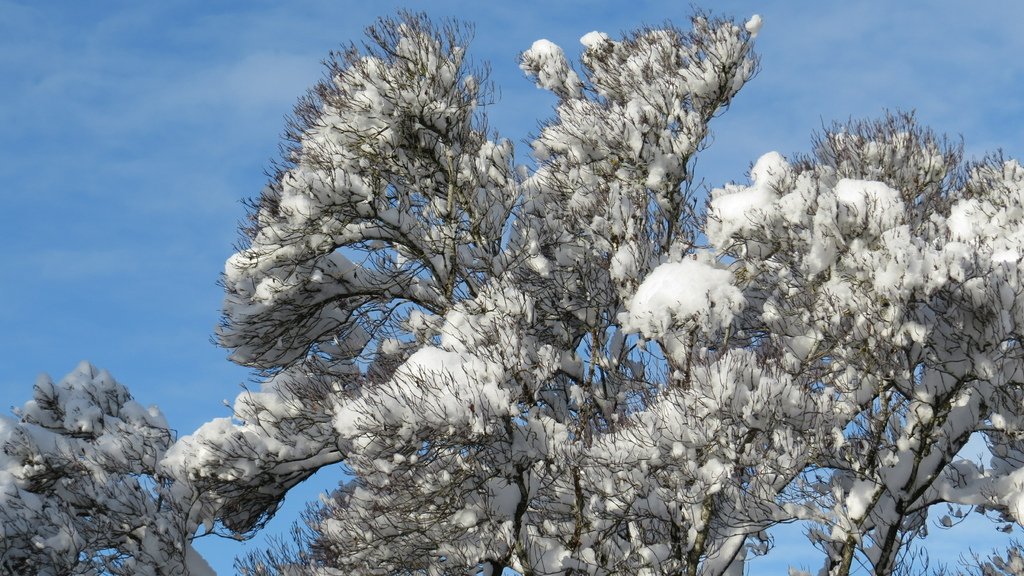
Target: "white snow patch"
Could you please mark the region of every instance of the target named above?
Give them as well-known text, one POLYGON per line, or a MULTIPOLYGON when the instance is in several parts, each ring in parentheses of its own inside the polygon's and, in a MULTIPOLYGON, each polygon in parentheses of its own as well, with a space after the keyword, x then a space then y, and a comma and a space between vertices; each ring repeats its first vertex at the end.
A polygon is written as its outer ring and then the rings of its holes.
POLYGON ((883 231, 891 229, 896 226, 903 211, 903 205, 898 193, 883 182, 848 179, 843 178, 837 182, 834 189, 837 201, 840 207, 839 222, 847 233, 856 233, 859 228, 866 225, 872 235, 877 236, 883 231))
POLYGON ((791 168, 782 155, 777 152, 769 152, 758 159, 750 173, 751 184, 749 187, 730 185, 723 189, 712 191, 713 199, 709 207, 708 237, 715 245, 724 245, 734 233, 748 229, 758 217, 750 213, 755 210, 766 210, 777 200, 777 188, 780 181, 790 173, 791 168))
POLYGON ((853 483, 846 500, 847 513, 849 518, 854 521, 862 519, 866 514, 868 507, 871 503, 876 487, 875 483, 870 480, 858 480, 853 483))
POLYGON ((750 34, 751 38, 756 38, 759 32, 763 25, 763 19, 759 14, 755 14, 746 22, 745 27, 746 31, 750 34))
POLYGON ((744 302, 743 296, 739 289, 731 283, 732 275, 728 270, 717 268, 707 263, 694 260, 661 264, 649 274, 630 301, 625 325, 627 330, 638 331, 648 337, 660 337, 674 326, 696 320, 706 329, 719 329, 732 321, 734 314, 742 309, 744 302))
POLYGON ((577 97, 582 87, 582 83, 575 71, 571 69, 561 48, 549 40, 541 39, 534 42, 529 50, 525 51, 521 57, 520 68, 529 76, 534 78, 538 87, 549 90, 563 97, 577 97))
POLYGON ((587 49, 593 49, 608 41, 610 37, 605 33, 597 31, 593 31, 586 34, 580 38, 580 43, 587 49))
POLYGON ((783 156, 778 151, 772 151, 761 156, 755 163, 751 171, 750 177, 753 185, 758 186, 772 186, 784 177, 790 172, 790 166, 783 156))

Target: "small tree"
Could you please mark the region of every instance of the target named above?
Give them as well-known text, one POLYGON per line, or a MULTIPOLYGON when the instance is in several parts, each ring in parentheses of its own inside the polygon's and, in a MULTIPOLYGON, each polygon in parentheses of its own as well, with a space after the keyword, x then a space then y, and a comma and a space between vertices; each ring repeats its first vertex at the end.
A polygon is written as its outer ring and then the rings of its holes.
POLYGON ((119 575, 202 574, 213 573, 192 548, 190 542, 198 527, 189 509, 189 492, 183 484, 176 485, 159 469, 173 438, 162 414, 154 407, 146 408, 136 403, 128 392, 107 373, 84 362, 58 383, 42 376, 35 385, 33 399, 17 412, 18 421, 0 416, 0 570, 5 574, 114 574, 119 575))

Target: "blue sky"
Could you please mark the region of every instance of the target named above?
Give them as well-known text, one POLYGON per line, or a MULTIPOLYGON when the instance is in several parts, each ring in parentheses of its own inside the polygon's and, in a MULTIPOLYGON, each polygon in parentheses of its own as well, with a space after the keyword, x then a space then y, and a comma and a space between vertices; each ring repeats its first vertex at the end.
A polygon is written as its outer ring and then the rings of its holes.
MULTIPOLYGON (((684 25, 689 12, 686 1, 644 1, 392 2, 319 1, 17 2, 0 0, 0 230, 7 230, 7 264, 0 267, 0 362, 0 403, 5 407, 24 403, 39 372, 59 378, 84 358, 112 372, 143 404, 158 404, 181 435, 211 418, 229 414, 222 401, 233 398, 250 374, 226 361, 224 352, 209 343, 222 297, 216 281, 236 238, 236 223, 245 215, 240 200, 258 193, 293 101, 320 76, 320 62, 329 51, 355 38, 376 18, 406 6, 439 17, 455 16, 476 23, 474 58, 489 61, 502 98, 491 109, 492 126, 514 141, 524 140, 551 111, 552 100, 521 77, 515 57, 536 39, 547 38, 577 54, 579 37, 593 29, 614 33, 670 19, 684 25)), ((963 135, 969 153, 977 156, 1000 147, 1010 156, 1024 157, 1024 34, 1024 3, 983 1, 705 2, 695 3, 741 20, 760 12, 766 23, 757 41, 763 69, 713 127, 714 143, 697 165, 701 175, 711 185, 743 179, 753 159, 772 149, 788 155, 808 151, 811 133, 838 119, 876 117, 886 109, 916 109, 920 121, 950 135, 963 135)), ((231 573, 231 557, 253 545, 207 539, 198 545, 222 573, 231 573)), ((336 482, 337 471, 331 470, 290 500, 299 501, 336 482)), ((301 504, 292 502, 268 530, 283 533, 301 504)), ((962 550, 964 536, 949 532, 943 537, 962 550)))

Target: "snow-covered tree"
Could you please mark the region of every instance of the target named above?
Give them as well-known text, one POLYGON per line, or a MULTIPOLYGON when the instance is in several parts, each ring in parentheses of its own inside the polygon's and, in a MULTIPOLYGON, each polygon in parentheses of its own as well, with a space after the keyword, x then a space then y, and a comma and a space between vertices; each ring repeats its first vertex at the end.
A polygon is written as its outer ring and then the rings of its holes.
POLYGON ((134 401, 126 389, 105 372, 84 363, 58 383, 42 376, 35 385, 33 399, 16 411, 17 419, 0 416, 0 573, 37 575, 93 574, 154 575, 213 574, 204 561, 193 551, 190 543, 197 527, 190 509, 190 492, 160 472, 160 463, 174 439, 163 416, 155 407, 145 408, 134 401))
POLYGON ((729 184, 702 200, 692 172, 713 121, 757 70, 751 42, 762 24, 756 16, 744 25, 697 15, 688 30, 649 27, 616 40, 598 31, 584 35, 580 63, 571 63, 560 47, 541 39, 520 56, 522 71, 558 99, 553 116, 532 140, 532 168, 517 166, 512 144, 488 130, 485 107, 493 94, 484 68, 471 65, 466 27, 407 14, 369 28, 367 42, 331 56, 327 76, 297 106, 278 171, 253 206, 240 249, 226 264, 224 317, 216 335, 235 361, 256 370, 263 382, 236 399, 233 417, 214 420, 175 442, 158 413, 140 408, 110 377, 85 366, 56 386, 44 380, 16 420, 0 420, 3 563, 8 571, 174 573, 199 569, 188 542, 198 533, 249 535, 273 515, 287 491, 325 466, 339 464, 340 490, 308 513, 297 551, 268 551, 239 563, 250 574, 688 574, 742 574, 748 558, 770 549, 769 528, 781 523, 806 522, 810 542, 823 552, 821 575, 848 575, 859 565, 881 575, 905 569, 914 538, 925 534, 928 510, 948 505, 955 517, 975 508, 1008 525, 1024 521, 1024 362, 1017 325, 1024 321, 1024 167, 997 157, 966 163, 959 149, 900 115, 828 129, 808 157, 788 159, 773 151, 754 162, 748 184, 729 184), (960 456, 970 437, 985 437, 993 458, 983 465, 960 456))
POLYGON ((1024 286, 1020 264, 1024 249, 1024 169, 1016 162, 994 157, 975 163, 963 163, 959 148, 916 126, 910 116, 891 116, 882 121, 833 127, 818 140, 813 156, 790 163, 777 154, 764 155, 753 168, 750 186, 730 186, 715 192, 709 208, 708 238, 730 265, 747 305, 736 326, 747 347, 776 349, 781 369, 799 381, 820 412, 806 437, 814 454, 789 488, 795 497, 784 506, 788 514, 817 523, 810 540, 826 552, 825 574, 848 574, 854 561, 866 564, 874 573, 888 574, 898 567, 913 538, 926 534, 926 514, 933 505, 976 506, 1010 522, 1021 523, 1021 431, 1024 355, 1020 345, 1024 286), (994 457, 987 467, 959 455, 974 433, 984 434, 994 457))
POLYGON ((485 77, 468 67, 462 34, 453 24, 436 29, 422 17, 408 16, 373 27, 367 47, 336 56, 325 79, 300 106, 286 164, 256 205, 246 247, 229 261, 225 276, 228 298, 220 338, 236 360, 268 373, 265 391, 240 399, 239 450, 226 441, 220 423, 189 440, 197 455, 226 454, 205 468, 221 472, 239 454, 251 461, 248 431, 260 425, 259 442, 274 438, 248 477, 229 479, 224 497, 233 529, 247 529, 267 511, 253 503, 240 515, 232 491, 251 482, 264 487, 285 453, 289 472, 271 486, 285 486, 323 464, 342 460, 352 475, 323 524, 325 552, 343 572, 505 570, 534 574, 568 571, 696 571, 702 564, 721 571, 743 556, 748 539, 770 525, 770 508, 726 501, 759 491, 778 492, 785 482, 729 481, 743 456, 728 451, 732 420, 714 406, 699 414, 670 409, 736 375, 757 395, 762 368, 748 350, 714 360, 705 350, 723 337, 742 305, 742 293, 710 254, 696 255, 699 219, 691 169, 714 117, 756 71, 748 30, 729 22, 696 17, 690 30, 644 29, 617 41, 597 32, 587 34, 578 71, 555 44, 539 40, 520 58, 523 71, 559 98, 555 118, 544 126, 534 144, 535 171, 516 170, 509 142, 491 140, 484 121, 485 77), (655 283, 698 282, 682 302, 668 303, 660 289, 639 284, 661 263, 655 283), (722 418, 723 433, 691 438, 691 427, 704 418, 722 418), (385 364, 378 379, 358 374, 385 364), (294 467, 295 454, 310 464, 294 467))

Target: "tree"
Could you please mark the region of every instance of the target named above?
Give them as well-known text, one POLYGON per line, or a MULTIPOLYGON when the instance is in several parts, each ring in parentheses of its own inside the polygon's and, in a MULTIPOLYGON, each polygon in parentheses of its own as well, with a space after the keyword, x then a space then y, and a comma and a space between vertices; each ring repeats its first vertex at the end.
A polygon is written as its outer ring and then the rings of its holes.
POLYGON ((702 203, 693 168, 715 118, 758 69, 751 43, 761 19, 741 25, 698 14, 689 28, 642 29, 619 40, 589 32, 577 67, 552 43, 540 40, 520 56, 523 72, 558 98, 555 113, 532 142, 534 168, 517 167, 512 144, 489 132, 484 111, 492 93, 485 71, 467 60, 468 29, 405 13, 369 28, 367 42, 330 56, 327 76, 297 105, 280 166, 253 207, 240 249, 226 264, 224 317, 216 335, 234 361, 258 370, 263 385, 237 397, 232 418, 214 420, 172 444, 163 420, 143 418, 118 385, 116 406, 59 393, 42 419, 32 403, 2 429, 4 512, 15 523, 44 504, 58 510, 54 552, 48 561, 28 536, 6 539, 5 566, 59 565, 61 571, 149 566, 156 574, 186 571, 188 540, 198 533, 252 534, 272 515, 288 490, 325 466, 341 463, 349 476, 330 500, 310 510, 296 550, 270 550, 239 563, 246 573, 461 574, 741 574, 748 558, 770 549, 769 527, 802 520, 823 556, 822 575, 848 575, 859 564, 881 575, 906 570, 914 539, 925 534, 928 509, 947 504, 955 517, 974 509, 1008 524, 1024 521, 1020 484, 1022 445, 1021 260, 1024 249, 1024 167, 996 156, 968 163, 959 148, 901 115, 828 128, 804 159, 768 153, 752 166, 749 185, 728 184, 702 203), (149 440, 153 448, 109 462, 96 459, 113 443, 96 429, 149 440), (134 496, 129 510, 109 498, 82 500, 82 489, 102 480, 134 496), (143 547, 124 527, 144 512, 167 528, 143 547), (994 455, 987 466, 959 456, 969 438, 981 434, 994 455), (73 456, 59 443, 32 440, 39 426, 75 440, 73 456), (85 478, 86 482, 37 482, 32 461, 49 461, 50 478, 85 478))
MULTIPOLYGON (((743 536, 716 537, 698 505, 646 511, 644 534, 630 535, 623 518, 593 508, 604 481, 593 474, 617 463, 612 438, 632 433, 630 415, 650 406, 669 384, 668 371, 689 370, 683 339, 668 357, 628 332, 627 301, 654 265, 675 258, 679 274, 707 275, 710 285, 729 276, 707 259, 688 261, 698 232, 690 168, 713 116, 756 70, 746 31, 729 22, 695 18, 693 31, 644 29, 618 43, 599 33, 587 35, 582 76, 570 68, 560 48, 540 40, 521 57, 524 71, 559 97, 558 118, 544 128, 535 145, 540 167, 531 175, 516 174, 510 143, 489 141, 478 104, 486 90, 483 75, 467 70, 459 30, 452 24, 435 31, 422 17, 408 16, 371 28, 369 47, 335 56, 328 78, 300 106, 288 163, 258 203, 248 247, 233 258, 224 277, 229 296, 221 339, 238 360, 269 372, 277 390, 299 398, 310 380, 348 382, 321 403, 333 427, 325 438, 355 477, 340 497, 329 548, 345 570, 458 571, 477 565, 494 574, 508 568, 527 574, 594 567, 696 566, 709 557, 726 567, 746 543, 743 536), (400 365, 389 378, 375 381, 337 375, 364 359, 369 363, 397 355, 400 365), (665 541, 674 545, 673 558, 658 558, 665 541), (687 517, 677 524, 665 519, 676 510, 687 517)), ((738 289, 723 289, 712 298, 721 310, 689 328, 687 333, 717 332, 740 303, 738 289)), ((708 298, 696 294, 693 312, 708 298)))
POLYGON ((733 271, 748 286, 743 333, 777 347, 784 370, 804 381, 818 403, 816 457, 795 484, 803 494, 787 510, 822 525, 809 536, 826 552, 828 573, 846 574, 856 558, 879 574, 895 571, 912 538, 923 535, 928 508, 943 503, 995 511, 1005 521, 1020 523, 1019 492, 1010 486, 1017 472, 1022 360, 1019 340, 1021 189, 1024 173, 1018 163, 993 157, 974 163, 962 162, 960 149, 915 126, 911 116, 891 116, 880 122, 833 128, 818 140, 814 155, 790 165, 777 155, 764 156, 753 169, 751 186, 724 189, 710 203, 709 241, 735 260, 733 271), (995 457, 988 468, 958 456, 973 433, 984 434, 995 457))
POLYGON ((19 421, 0 416, 0 569, 5 574, 34 574, 45 575, 82 574, 152 575, 161 574, 213 574, 193 549, 190 542, 197 527, 187 505, 187 492, 181 484, 174 485, 159 469, 173 439, 163 415, 154 407, 147 409, 134 401, 128 391, 108 374, 84 363, 58 383, 42 376, 35 385, 33 399, 17 412, 19 421))

